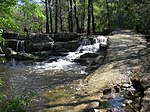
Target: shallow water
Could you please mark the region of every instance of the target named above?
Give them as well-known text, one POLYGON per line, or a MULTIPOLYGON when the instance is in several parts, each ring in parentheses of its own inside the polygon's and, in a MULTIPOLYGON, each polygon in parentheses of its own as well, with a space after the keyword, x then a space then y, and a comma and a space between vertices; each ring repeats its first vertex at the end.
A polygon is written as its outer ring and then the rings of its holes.
POLYGON ((3 59, 4 57, 1 58, 2 62, 4 62, 0 64, 1 77, 6 77, 7 80, 6 80, 11 89, 10 92, 11 93, 14 95, 20 94, 24 92, 25 91, 33 91, 40 94, 41 93, 46 90, 58 85, 67 84, 75 80, 79 79, 83 77, 88 73, 84 72, 86 67, 73 62, 74 59, 78 58, 85 53, 93 53, 98 51, 99 47, 98 48, 98 43, 94 43, 96 44, 84 45, 83 44, 74 52, 69 52, 67 56, 63 57, 53 57, 57 59, 57 60, 50 62, 51 58, 47 60, 42 62, 26 61, 17 61, 13 59, 12 59, 8 62, 3 59), (82 49, 82 53, 81 51, 82 49))
MULTIPOLYGON (((30 92, 30 91, 36 93, 36 95, 41 97, 42 96, 51 97, 51 99, 64 98, 66 98, 66 96, 70 96, 75 92, 73 91, 78 91, 82 85, 82 78, 86 76, 87 74, 85 71, 86 67, 78 64, 73 61, 75 59, 79 57, 85 53, 94 53, 98 51, 99 49, 99 43, 89 44, 89 42, 87 42, 85 46, 82 42, 82 45, 74 52, 69 52, 67 56, 63 57, 53 57, 57 59, 57 60, 53 61, 49 61, 52 59, 51 58, 47 60, 42 62, 28 61, 19 61, 12 59, 3 63, 0 63, 0 77, 2 77, 5 81, 8 86, 7 89, 9 92, 9 96, 13 97, 30 92), (79 79, 81 79, 81 81, 75 82, 79 79)), ((39 99, 35 101, 39 102, 39 99)))
POLYGON ((69 70, 67 71, 62 69, 56 70, 58 69, 51 69, 47 67, 43 68, 38 66, 36 62, 29 62, 32 64, 28 64, 28 62, 18 62, 14 60, 12 60, 12 61, 6 64, 0 65, 1 77, 6 77, 7 81, 7 83, 9 83, 11 90, 14 95, 20 94, 25 91, 33 91, 37 93, 41 93, 47 89, 51 88, 58 85, 65 84, 69 83, 80 78, 84 76, 84 74, 78 74, 73 71, 69 70))

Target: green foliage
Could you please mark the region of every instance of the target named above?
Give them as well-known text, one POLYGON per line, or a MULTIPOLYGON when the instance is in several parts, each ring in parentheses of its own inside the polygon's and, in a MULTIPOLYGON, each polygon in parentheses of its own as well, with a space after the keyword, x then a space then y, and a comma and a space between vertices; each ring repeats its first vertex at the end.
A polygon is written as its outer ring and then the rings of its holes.
POLYGON ((0 87, 3 86, 4 82, 0 77, 0 87))
MULTIPOLYGON (((94 12, 96 27, 96 31, 100 31, 106 28, 107 26, 107 9, 106 7, 108 3, 110 18, 111 24, 111 28, 119 28, 126 29, 124 28, 131 29, 135 29, 142 32, 144 31, 148 31, 150 28, 150 15, 149 17, 150 11, 150 1, 148 0, 107 0, 108 2, 107 4, 105 0, 93 0, 94 12)), ((20 2, 17 1, 19 0, 0 0, 0 29, 2 29, 5 31, 14 31, 21 32, 24 28, 25 26, 31 32, 38 32, 42 30, 40 29, 45 29, 45 23, 46 19, 45 14, 45 9, 44 2, 40 4, 36 4, 35 0, 20 0, 20 2)), ((79 21, 79 25, 81 29, 83 26, 85 30, 87 26, 88 2, 88 0, 76 0, 76 7, 77 11, 76 13, 79 21)), ((58 3, 58 8, 61 8, 62 19, 63 23, 63 28, 64 30, 68 29, 68 5, 66 1, 67 0, 59 0, 62 2, 58 3)), ((53 29, 54 28, 55 16, 56 11, 55 10, 55 2, 51 0, 51 4, 48 7, 48 11, 50 6, 51 8, 52 12, 53 29)), ((74 11, 73 13, 73 20, 74 26, 73 24, 74 30, 76 27, 75 22, 74 11)), ((58 19, 58 26, 60 29, 60 17, 56 19, 58 19)), ((58 16, 60 16, 60 12, 58 12, 58 16)), ((50 14, 47 15, 50 17, 50 14)), ((2 41, 0 38, 0 42, 2 41)))
POLYGON ((39 30, 43 25, 44 23, 45 25, 45 15, 43 13, 43 9, 40 5, 30 2, 30 0, 21 0, 22 4, 23 5, 19 6, 17 11, 16 12, 17 17, 19 21, 19 22, 17 21, 20 27, 22 27, 23 26, 28 28, 31 32, 35 32, 39 31, 39 30))
MULTIPOLYGON (((24 95, 18 96, 11 99, 7 99, 7 95, 6 97, 1 91, 0 93, 0 101, 1 103, 0 108, 0 112, 26 112, 26 109, 25 111, 24 106, 28 105, 31 100, 35 94, 32 92, 27 92, 29 93, 25 92, 24 95)), ((0 87, 4 86, 5 85, 4 81, 0 78, 0 87)))
POLYGON ((18 5, 18 0, 1 0, 0 3, 0 29, 3 29, 5 31, 15 31, 19 32, 25 27, 27 27, 29 29, 34 29, 29 26, 31 23, 34 27, 35 25, 34 30, 38 31, 39 27, 43 26, 43 25, 45 22, 45 17, 43 13, 43 9, 40 5, 30 2, 30 0, 20 0, 21 4, 18 5), (37 24, 38 22, 38 26, 37 24))
POLYGON ((25 39, 26 39, 28 35, 27 32, 20 32, 19 34, 20 38, 25 39))
POLYGON ((5 44, 5 39, 1 37, 3 31, 4 30, 0 29, 0 46, 4 46, 5 44))
MULTIPOLYGON (((2 86, 3 88, 4 82, 0 77, 0 89, 2 86)), ((6 96, 4 94, 0 92, 0 100, 1 100, 6 96)))
POLYGON ((17 0, 4 0, 0 1, 0 29, 7 30, 12 30, 17 29, 17 25, 15 24, 15 20, 13 16, 14 16, 13 10, 17 2, 17 0))
POLYGON ((7 63, 8 61, 9 60, 5 57, 0 57, 0 63, 7 63))
POLYGON ((25 111, 24 106, 28 105, 31 100, 33 96, 33 94, 29 93, 29 94, 24 95, 26 96, 19 96, 9 100, 4 98, 3 95, 2 93, 2 95, 3 99, 2 97, 2 105, 0 107, 0 111, 3 112, 26 112, 26 109, 25 111))
POLYGON ((30 99, 31 101, 30 97, 24 97, 26 98, 22 97, 17 97, 11 100, 6 101, 2 106, 0 109, 1 112, 26 112, 26 110, 22 107, 26 105, 30 102, 30 99))
POLYGON ((115 0, 117 1, 111 1, 113 2, 109 3, 110 12, 109 12, 111 15, 111 27, 114 28, 122 28, 131 29, 135 29, 139 31, 144 31, 148 29, 150 29, 150 16, 149 18, 150 11, 149 9, 150 5, 150 1, 148 0, 118 0, 119 1, 115 0))

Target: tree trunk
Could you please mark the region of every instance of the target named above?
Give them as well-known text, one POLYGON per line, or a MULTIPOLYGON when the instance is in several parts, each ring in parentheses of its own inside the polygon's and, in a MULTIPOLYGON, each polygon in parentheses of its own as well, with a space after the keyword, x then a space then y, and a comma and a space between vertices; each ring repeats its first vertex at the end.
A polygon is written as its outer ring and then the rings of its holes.
POLYGON ((60 5, 59 10, 59 12, 60 16, 59 14, 60 22, 60 31, 63 31, 63 27, 62 16, 62 10, 61 1, 63 0, 59 0, 59 7, 60 5))
POLYGON ((106 0, 106 4, 107 16, 107 26, 110 31, 110 19, 109 8, 107 0, 106 0))
POLYGON ((96 26, 95 22, 94 11, 93 4, 93 0, 91 3, 91 10, 92 14, 91 12, 92 16, 92 26, 93 34, 95 34, 95 24, 96 26))
POLYGON ((55 33, 59 32, 58 31, 57 27, 58 25, 58 0, 55 0, 55 33))
POLYGON ((70 25, 69 32, 73 32, 73 24, 72 11, 72 0, 70 0, 69 9, 69 23, 70 25))
POLYGON ((85 0, 83 0, 83 9, 81 17, 81 27, 84 33, 84 26, 85 14, 85 0))
POLYGON ((73 32, 73 28, 72 15, 72 7, 71 9, 72 4, 72 0, 67 0, 68 6, 68 24, 69 32, 73 32))
POLYGON ((48 18, 49 20, 48 13, 48 2, 49 1, 45 0, 45 4, 46 14, 46 33, 49 33, 49 23, 48 18))
POLYGON ((69 14, 70 16, 69 9, 70 11, 69 4, 69 0, 67 0, 68 10, 68 29, 70 32, 70 25, 69 14))
POLYGON ((79 21, 77 15, 76 2, 76 0, 72 0, 74 1, 74 10, 76 22, 76 27, 77 27, 76 31, 79 32, 79 21))
POLYGON ((49 4, 49 8, 50 18, 50 30, 52 34, 53 32, 53 28, 52 21, 53 23, 52 16, 52 7, 51 9, 52 5, 52 0, 48 0, 49 4))
POLYGON ((91 33, 90 28, 91 16, 91 10, 90 3, 91 5, 91 0, 88 0, 88 15, 87 28, 87 35, 90 35, 91 33))

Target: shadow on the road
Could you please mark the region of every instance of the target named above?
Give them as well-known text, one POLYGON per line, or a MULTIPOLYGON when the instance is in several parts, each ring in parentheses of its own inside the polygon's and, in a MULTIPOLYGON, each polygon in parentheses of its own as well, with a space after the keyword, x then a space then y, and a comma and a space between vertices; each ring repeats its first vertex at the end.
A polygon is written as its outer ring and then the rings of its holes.
MULTIPOLYGON (((139 59, 145 56, 150 54, 150 50, 149 52, 148 49, 145 47, 141 47, 142 43, 138 42, 135 42, 131 39, 132 41, 129 40, 129 38, 125 39, 126 38, 122 39, 119 40, 119 38, 117 39, 113 39, 113 38, 110 40, 114 42, 112 43, 113 42, 109 43, 113 45, 110 45, 108 53, 107 58, 104 62, 104 64, 113 62, 117 61, 121 61, 130 60, 139 59)), ((135 40, 136 41, 138 40, 135 40)))

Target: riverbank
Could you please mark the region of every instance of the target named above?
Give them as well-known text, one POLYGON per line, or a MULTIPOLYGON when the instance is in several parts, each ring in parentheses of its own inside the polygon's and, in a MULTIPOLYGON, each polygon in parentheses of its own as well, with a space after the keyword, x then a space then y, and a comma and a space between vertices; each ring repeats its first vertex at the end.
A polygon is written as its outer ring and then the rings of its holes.
POLYGON ((96 93, 103 90, 104 89, 101 89, 106 87, 111 88, 111 87, 119 84, 119 85, 123 84, 128 83, 133 79, 137 79, 143 88, 144 88, 145 92, 143 100, 142 107, 143 112, 147 112, 149 111, 150 103, 150 96, 149 91, 150 93, 149 85, 150 79, 149 81, 150 69, 149 71, 150 66, 149 61, 150 63, 150 48, 147 47, 147 43, 148 44, 143 36, 134 32, 127 30, 123 30, 121 31, 115 31, 112 36, 109 36, 109 40, 110 44, 108 48, 107 55, 103 65, 93 73, 88 76, 85 80, 86 84, 87 85, 85 90, 89 93, 91 94, 96 93))
MULTIPOLYGON (((36 89, 40 93, 32 99, 31 104, 25 109, 31 112, 33 111, 38 112, 89 112, 97 111, 103 112, 110 111, 115 112, 114 107, 121 110, 127 107, 131 108, 127 111, 133 112, 142 110, 146 110, 149 106, 147 102, 149 102, 149 91, 147 92, 149 89, 149 66, 150 58, 149 54, 150 48, 147 47, 147 43, 143 35, 138 34, 129 30, 122 30, 120 31, 114 31, 110 37, 109 35, 109 45, 107 50, 107 54, 103 63, 100 67, 93 72, 87 75, 79 74, 78 75, 67 72, 60 71, 56 72, 57 71, 51 72, 45 71, 44 73, 34 71, 27 75, 23 75, 23 78, 25 78, 25 86, 19 78, 18 83, 20 88, 25 87, 33 89, 31 90, 36 89), (108 106, 109 101, 114 105, 108 106), (53 74, 51 73, 55 74, 55 77, 49 76, 53 74), (130 100, 131 95, 133 98, 133 100, 130 100), (125 97, 126 96, 130 99, 126 99, 125 97), (49 75, 42 75, 46 73, 49 75), (141 85, 137 87, 135 85, 141 85)), ((22 90, 18 89, 19 93, 22 90)), ((22 69, 21 71, 21 72, 25 69, 22 69)), ((28 67, 31 69, 31 66, 28 67)))
MULTIPOLYGON (((130 100, 126 100, 127 104, 120 105, 125 107, 128 106, 130 107, 129 111, 138 111, 143 110, 143 112, 147 112, 149 109, 149 97, 150 97, 149 92, 149 78, 150 72, 149 70, 150 66, 149 61, 150 63, 150 48, 147 47, 147 43, 143 35, 138 34, 129 30, 120 30, 122 31, 117 31, 113 32, 111 36, 109 36, 109 45, 106 58, 102 66, 101 66, 96 70, 92 73, 87 76, 84 80, 80 80, 72 82, 73 83, 79 85, 78 89, 75 89, 72 93, 66 92, 62 92, 65 97, 59 99, 53 102, 51 101, 45 107, 48 112, 51 111, 60 112, 58 111, 73 112, 71 111, 78 112, 93 112, 95 108, 97 111, 104 112, 109 111, 109 108, 103 107, 105 108, 102 108, 103 104, 103 97, 105 93, 113 93, 113 91, 117 91, 118 89, 122 89, 121 87, 127 88, 131 87, 127 87, 135 85, 134 81, 135 82, 138 82, 143 89, 142 90, 134 90, 134 94, 138 91, 139 96, 135 98, 138 99, 136 103, 135 102, 130 100), (146 95, 142 96, 142 94, 144 91, 146 95)), ((132 86, 131 90, 127 91, 120 91, 123 92, 128 92, 132 94, 132 86)), ((64 90, 64 87, 60 87, 60 89, 64 90)), ((110 99, 114 99, 113 98, 114 93, 110 99)), ((62 96, 54 94, 57 96, 62 96)), ((112 109, 111 111, 116 111, 112 109)), ((58 94, 60 93, 55 92, 58 94)))

